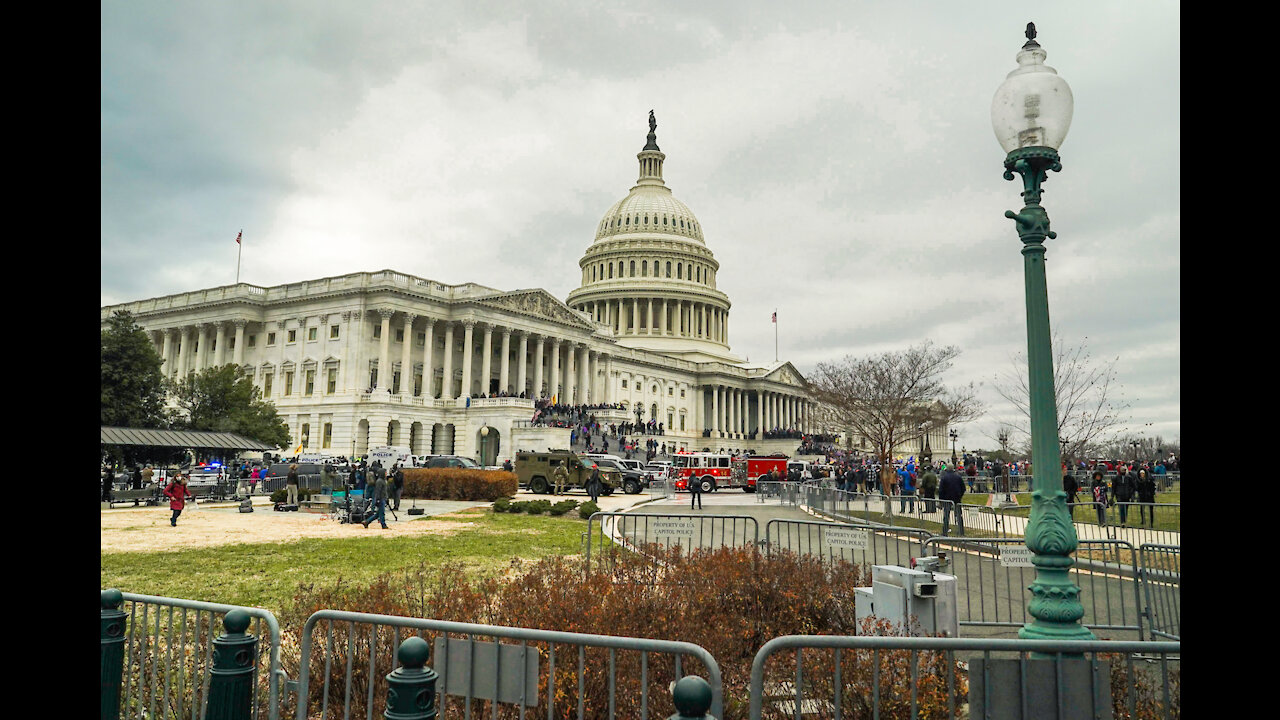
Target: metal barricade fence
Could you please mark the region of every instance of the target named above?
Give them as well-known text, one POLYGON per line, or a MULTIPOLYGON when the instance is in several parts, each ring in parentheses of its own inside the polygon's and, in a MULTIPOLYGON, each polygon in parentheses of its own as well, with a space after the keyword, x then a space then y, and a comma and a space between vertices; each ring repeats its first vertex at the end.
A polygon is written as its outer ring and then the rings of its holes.
POLYGON ((1180 545, 1180 503, 1159 503, 1117 502, 1107 509, 1107 519, 1117 536, 1122 536, 1137 545, 1145 544, 1160 545, 1180 545))
POLYGON ((769 641, 755 654, 750 679, 749 719, 817 717, 830 718, 953 718, 1012 717, 1058 720, 1080 717, 1180 718, 1180 643, 1172 642, 1065 641, 877 636, 809 636, 783 636, 769 641), (806 667, 819 669, 805 673, 806 667))
POLYGON ((1180 546, 1153 544, 1144 544, 1139 547, 1139 564, 1146 604, 1146 615, 1152 636, 1175 640, 1180 640, 1180 546))
MULTIPOLYGON (((1022 538, 954 538, 930 537, 924 543, 924 555, 946 554, 950 564, 942 571, 957 577, 957 616, 962 626, 1018 627, 1034 619, 1027 611, 1029 596, 1027 588, 1035 578, 1035 569, 1023 552, 1005 554, 1005 548, 1026 548, 1022 538)), ((1134 632, 1139 640, 1144 639, 1143 604, 1133 545, 1119 540, 1080 540, 1069 579, 1081 589, 1080 599, 1084 610, 1083 624, 1091 629, 1134 632)))
POLYGON ((646 493, 652 498, 661 498, 668 499, 674 496, 673 485, 674 480, 656 478, 651 481, 646 489, 646 493))
POLYGON ((518 717, 558 717, 556 703, 567 703, 579 718, 632 718, 665 717, 674 711, 667 686, 690 672, 683 661, 687 655, 701 665, 693 674, 702 674, 712 688, 712 714, 722 718, 723 692, 719 665, 705 648, 686 642, 553 631, 328 610, 321 610, 308 617, 300 641, 296 720, 379 716, 387 697, 385 675, 396 667, 395 652, 403 640, 416 634, 432 646, 429 666, 437 673, 438 717, 496 717, 518 711, 518 717), (320 629, 324 641, 317 644, 316 629, 320 629))
POLYGON ((743 515, 698 514, 694 515, 668 513, 614 512, 600 511, 588 518, 585 570, 590 571, 593 544, 599 562, 608 563, 607 548, 617 545, 632 551, 643 552, 644 545, 655 544, 666 550, 677 547, 686 552, 701 549, 713 549, 719 547, 759 547, 760 540, 758 522, 754 517, 743 515))
POLYGON ((765 544, 770 554, 782 551, 813 555, 825 560, 834 559, 845 560, 859 565, 869 572, 872 565, 887 564, 909 566, 911 558, 921 555, 923 544, 931 535, 928 531, 910 527, 852 527, 848 524, 801 520, 773 519, 766 524, 765 544))
POLYGON ((795 506, 799 503, 800 487, 797 483, 785 481, 756 481, 755 503, 767 503, 771 501, 776 501, 781 505, 795 506))
POLYGON ((169 718, 198 720, 204 717, 204 706, 208 701, 215 638, 223 632, 221 618, 234 609, 244 610, 256 621, 247 631, 260 639, 253 678, 252 717, 279 720, 282 704, 280 691, 283 674, 280 670, 281 637, 278 622, 272 613, 264 609, 122 592, 124 602, 120 609, 127 613, 121 718, 169 718))

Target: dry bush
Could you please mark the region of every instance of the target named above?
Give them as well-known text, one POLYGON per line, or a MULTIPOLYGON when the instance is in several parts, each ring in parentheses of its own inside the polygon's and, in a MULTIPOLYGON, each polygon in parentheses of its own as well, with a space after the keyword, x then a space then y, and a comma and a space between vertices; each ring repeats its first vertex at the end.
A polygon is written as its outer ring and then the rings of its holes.
POLYGON ((511 472, 452 468, 404 468, 405 485, 402 497, 424 499, 491 501, 514 496, 518 488, 517 476, 511 472))
MULTIPOLYGON (((301 588, 294 605, 280 617, 286 633, 297 633, 310 613, 323 608, 583 633, 685 641, 704 647, 721 666, 726 717, 746 715, 751 663, 761 644, 777 636, 796 634, 856 634, 852 588, 870 583, 866 571, 848 562, 823 562, 810 556, 781 553, 768 558, 749 548, 724 548, 687 553, 677 548, 651 548, 654 558, 625 553, 609 562, 610 572, 584 573, 581 562, 553 555, 533 563, 514 563, 504 579, 469 580, 457 565, 416 568, 379 577, 369 585, 301 588)), ((329 670, 329 706, 345 707, 349 680, 352 714, 363 715, 369 688, 368 660, 372 640, 378 664, 373 674, 375 711, 385 699, 385 674, 392 669, 393 631, 383 628, 374 641, 367 626, 357 626, 351 638, 347 623, 335 623, 329 670), (350 679, 346 670, 348 647, 355 653, 350 679)), ((575 646, 556 646, 554 717, 575 717, 579 693, 578 652, 575 646)), ((615 707, 620 718, 640 715, 641 654, 618 650, 613 659, 616 670, 615 707)), ((589 715, 608 706, 610 663, 608 650, 586 650, 581 693, 589 715)), ((947 687, 940 660, 916 654, 919 707, 931 718, 947 706, 947 687)), ((649 654, 647 672, 649 717, 664 717, 673 712, 667 684, 675 677, 671 656, 649 654)), ((850 652, 841 655, 842 683, 867 690, 847 689, 844 707, 854 708, 857 695, 870 696, 871 660, 850 652)), ((908 652, 880 652, 882 699, 910 680, 908 652)), ((319 627, 313 640, 311 702, 318 709, 324 689, 327 624, 319 627)), ((530 643, 541 654, 539 704, 532 716, 547 717, 548 644, 530 643)), ((824 680, 817 664, 806 672, 806 690, 831 696, 829 671, 824 680)), ((695 658, 682 658, 682 673, 706 676, 706 670, 695 658)), ((794 677, 793 664, 770 662, 770 677, 794 677)), ((286 656, 286 672, 296 677, 297 652, 286 656)), ((882 703, 882 718, 897 717, 897 711, 882 703)), ((504 718, 516 708, 505 705, 498 711, 504 718)), ((952 685, 963 691, 963 677, 956 677, 952 685)), ((476 703, 475 712, 488 712, 486 703, 476 703)))

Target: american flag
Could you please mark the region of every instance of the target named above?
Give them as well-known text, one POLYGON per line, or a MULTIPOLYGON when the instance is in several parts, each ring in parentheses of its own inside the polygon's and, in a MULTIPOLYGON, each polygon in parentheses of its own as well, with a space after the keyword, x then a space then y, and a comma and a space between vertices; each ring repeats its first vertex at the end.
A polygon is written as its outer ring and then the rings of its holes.
POLYGON ((236 244, 241 244, 242 230, 238 233, 236 240, 236 244))

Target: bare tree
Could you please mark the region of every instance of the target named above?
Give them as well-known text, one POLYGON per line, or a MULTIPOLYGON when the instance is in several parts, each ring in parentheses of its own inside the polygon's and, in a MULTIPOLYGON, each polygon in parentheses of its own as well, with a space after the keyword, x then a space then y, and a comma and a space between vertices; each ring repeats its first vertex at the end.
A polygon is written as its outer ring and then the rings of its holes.
MULTIPOLYGON (((1120 398, 1123 389, 1117 380, 1116 366, 1120 357, 1099 363, 1094 361, 1087 348, 1087 337, 1074 347, 1066 347, 1056 333, 1053 340, 1054 358, 1055 395, 1058 423, 1058 438, 1067 440, 1062 449, 1064 458, 1069 459, 1098 451, 1113 442, 1128 421, 1129 402, 1120 398)), ((1029 442, 1030 434, 1030 411, 1027 364, 1023 352, 1013 355, 1011 368, 996 377, 994 385, 997 392, 1019 410, 1019 417, 1010 424, 1029 442)))
POLYGON ((941 379, 960 352, 954 345, 935 349, 929 341, 902 351, 884 353, 863 358, 848 356, 838 361, 818 364, 810 377, 811 389, 819 401, 824 404, 837 424, 865 438, 875 450, 882 467, 890 466, 892 449, 903 443, 921 439, 930 427, 947 426, 976 419, 984 411, 973 384, 956 388, 946 388, 941 379))

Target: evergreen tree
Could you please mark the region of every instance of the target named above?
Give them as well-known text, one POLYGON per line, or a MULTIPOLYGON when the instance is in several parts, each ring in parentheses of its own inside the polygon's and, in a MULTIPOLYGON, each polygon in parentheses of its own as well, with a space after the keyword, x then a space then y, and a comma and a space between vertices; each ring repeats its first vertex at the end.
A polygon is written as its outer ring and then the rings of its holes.
POLYGON ((233 433, 279 447, 286 447, 291 443, 288 429, 272 402, 261 399, 259 390, 249 378, 242 376, 236 364, 208 368, 170 386, 180 410, 180 423, 184 429, 233 433))
POLYGON ((116 311, 108 321, 108 328, 101 330, 101 425, 115 427, 164 428, 167 424, 164 407, 164 379, 161 369, 162 361, 146 333, 127 311, 116 311))

